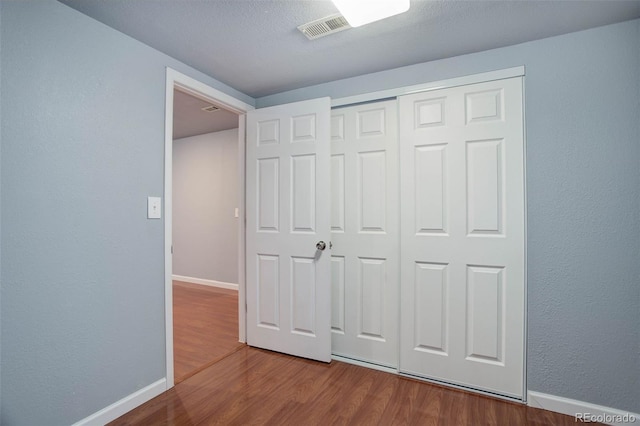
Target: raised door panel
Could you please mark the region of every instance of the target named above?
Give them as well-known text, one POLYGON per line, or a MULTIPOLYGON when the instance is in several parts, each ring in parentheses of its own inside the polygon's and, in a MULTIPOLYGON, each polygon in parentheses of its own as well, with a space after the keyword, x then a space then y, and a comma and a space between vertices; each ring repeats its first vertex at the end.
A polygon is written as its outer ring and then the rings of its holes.
POLYGON ((316 204, 316 184, 315 180, 316 172, 316 157, 313 155, 303 155, 291 156, 291 202, 292 210, 290 215, 291 219, 291 232, 314 233, 316 226, 315 222, 316 204))
POLYGON ((345 232, 345 158, 344 154, 336 154, 331 156, 331 228, 332 232, 345 232))
POLYGON ((358 204, 357 208, 359 220, 359 232, 385 232, 386 222, 386 195, 387 190, 386 181, 386 157, 385 152, 377 151, 379 152, 366 152, 357 154, 358 161, 357 166, 358 172, 357 176, 358 188, 358 204))
POLYGON ((271 255, 258 254, 257 259, 257 307, 258 309, 257 320, 259 327, 266 327, 278 329, 280 324, 279 296, 280 292, 279 267, 279 256, 271 255))
MULTIPOLYGON (((413 119, 412 121, 414 128, 426 128, 446 125, 445 105, 446 97, 432 97, 430 96, 426 99, 422 99, 413 103, 413 119)), ((410 119, 410 115, 406 117, 410 119)), ((403 113, 406 114, 408 110, 403 113)))
POLYGON ((447 172, 447 163, 446 159, 447 149, 447 144, 415 146, 414 158, 415 182, 415 226, 417 234, 434 235, 447 235, 448 221, 447 172))
POLYGON ((466 154, 467 162, 466 166, 467 184, 467 232, 471 235, 501 235, 503 231, 503 221, 505 204, 504 195, 504 173, 503 142, 500 138, 496 140, 466 141, 466 154))
POLYGON ((440 355, 447 356, 448 327, 448 273, 446 264, 415 262, 414 304, 413 308, 415 313, 413 327, 415 331, 414 350, 435 353, 440 355))
POLYGON ((292 332, 311 336, 315 336, 316 329, 315 314, 316 273, 316 265, 313 258, 295 257, 291 257, 291 285, 292 291, 291 328, 292 332))
POLYGON ((345 259, 341 256, 332 256, 331 262, 332 299, 332 314, 331 327, 333 332, 344 334, 345 326, 345 259))
POLYGON ((279 207, 280 203, 279 194, 279 158, 265 158, 257 160, 257 177, 258 181, 256 185, 258 189, 257 195, 258 201, 257 200, 258 210, 257 214, 258 220, 258 232, 277 232, 279 229, 279 207))
POLYGON ((366 109, 356 112, 356 130, 357 138, 359 139, 371 137, 381 137, 385 136, 386 130, 386 110, 384 107, 380 108, 376 108, 366 107, 366 109))
POLYGON ((504 336, 502 331, 505 327, 504 318, 504 280, 505 270, 501 267, 475 266, 467 266, 467 307, 466 311, 467 325, 467 359, 479 362, 488 362, 504 364, 504 336))
POLYGON ((291 117, 292 126, 291 143, 303 142, 316 142, 316 114, 308 114, 304 115, 291 117))
POLYGON ((386 286, 386 280, 385 259, 359 258, 360 268, 359 280, 358 282, 360 299, 358 305, 360 319, 359 324, 358 337, 369 339, 384 340, 384 307, 383 303, 384 299, 384 290, 386 286))
POLYGON ((257 123, 257 146, 260 147, 279 144, 280 140, 280 119, 273 119, 271 120, 262 120, 257 123))
POLYGON ((475 91, 465 94, 466 118, 466 124, 480 123, 490 121, 503 120, 503 89, 494 89, 482 91, 475 91))

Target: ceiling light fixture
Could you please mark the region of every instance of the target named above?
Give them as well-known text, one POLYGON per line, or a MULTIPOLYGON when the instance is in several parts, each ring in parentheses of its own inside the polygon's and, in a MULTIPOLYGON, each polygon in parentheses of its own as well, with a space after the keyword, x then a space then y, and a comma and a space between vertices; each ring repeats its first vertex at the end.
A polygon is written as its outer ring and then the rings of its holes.
POLYGON ((402 13, 410 9, 410 0, 332 0, 335 5, 352 27, 356 27, 402 13))

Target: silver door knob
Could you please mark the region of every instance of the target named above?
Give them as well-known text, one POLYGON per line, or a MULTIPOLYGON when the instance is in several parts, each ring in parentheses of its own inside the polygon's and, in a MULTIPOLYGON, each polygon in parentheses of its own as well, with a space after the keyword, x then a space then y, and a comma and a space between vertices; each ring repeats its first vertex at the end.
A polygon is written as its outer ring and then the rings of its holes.
POLYGON ((323 241, 319 241, 316 245, 317 250, 324 251, 326 247, 326 243, 323 241))

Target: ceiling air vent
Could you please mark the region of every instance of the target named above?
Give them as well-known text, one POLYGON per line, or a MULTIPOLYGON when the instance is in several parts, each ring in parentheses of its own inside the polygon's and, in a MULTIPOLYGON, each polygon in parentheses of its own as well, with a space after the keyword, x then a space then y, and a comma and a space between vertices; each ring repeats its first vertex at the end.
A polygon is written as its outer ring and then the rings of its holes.
POLYGON ((299 26, 298 28, 308 39, 312 40, 347 29, 351 27, 346 20, 341 14, 336 14, 313 21, 299 26))
POLYGON ((207 106, 200 109, 203 111, 208 112, 215 112, 220 110, 221 109, 213 105, 209 105, 211 106, 207 106))

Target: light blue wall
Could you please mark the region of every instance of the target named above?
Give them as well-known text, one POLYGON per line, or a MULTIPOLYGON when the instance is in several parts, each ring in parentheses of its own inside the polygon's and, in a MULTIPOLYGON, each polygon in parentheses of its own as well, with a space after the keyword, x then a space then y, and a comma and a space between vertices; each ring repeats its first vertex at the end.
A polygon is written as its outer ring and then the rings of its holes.
POLYGON ((1 184, 2 269, 1 330, 2 334, 1 425, 69 425, 164 377, 165 363, 163 220, 146 220, 146 197, 163 195, 164 143, 165 66, 172 67, 251 104, 253 99, 201 74, 156 51, 55 1, 2 1, 1 32, 2 127, 1 184))
POLYGON ((532 390, 640 413, 640 35, 640 19, 624 23, 489 51, 421 64, 292 91, 258 99, 258 107, 323 96, 340 97, 522 65, 526 66, 526 101, 528 237, 527 252, 528 274, 528 388, 532 390))
MULTIPOLYGON (((2 354, 2 336, 1 317, 2 319, 1 310, 2 277, 2 264, 1 243, 0 245, 0 390, 1 390, 2 364, 1 354, 2 354)), ((2 84, 2 18, 1 20, 2 12, 2 3, 0 0, 0 99, 3 99, 2 84)), ((1 172, 2 132, 2 128, 0 124, 0 181, 2 173, 1 172)), ((0 184, 0 241, 2 240, 1 233, 1 212, 2 210, 1 183, 0 184)), ((1 392, 0 393, 0 423, 2 418, 2 401, 1 392)), ((0 123, 2 120, 2 103, 0 100, 0 123)))

